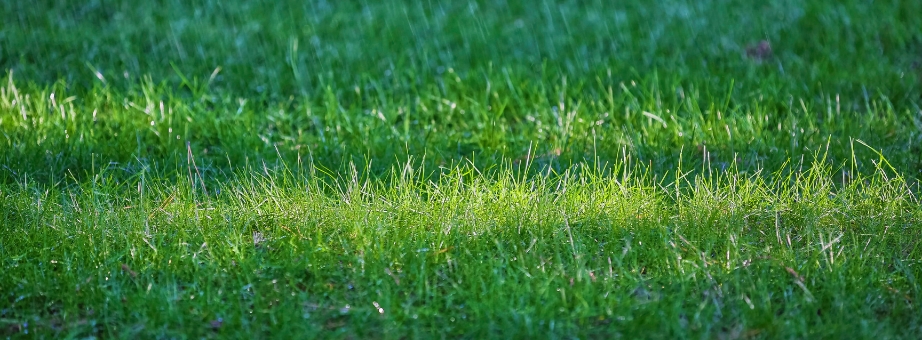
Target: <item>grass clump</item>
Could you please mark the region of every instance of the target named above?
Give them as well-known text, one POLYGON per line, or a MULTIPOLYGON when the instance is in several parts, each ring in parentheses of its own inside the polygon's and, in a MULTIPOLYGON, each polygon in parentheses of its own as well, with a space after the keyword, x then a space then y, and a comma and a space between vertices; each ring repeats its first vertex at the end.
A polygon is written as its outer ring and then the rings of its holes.
POLYGON ((10 337, 123 337, 520 338, 705 337, 709 338, 854 337, 910 338, 922 332, 918 309, 922 227, 919 193, 922 61, 921 4, 868 2, 747 4, 722 1, 671 1, 643 3, 482 1, 376 2, 218 1, 150 3, 109 2, 0 3, 0 67, 5 71, 0 90, 0 333, 10 337))

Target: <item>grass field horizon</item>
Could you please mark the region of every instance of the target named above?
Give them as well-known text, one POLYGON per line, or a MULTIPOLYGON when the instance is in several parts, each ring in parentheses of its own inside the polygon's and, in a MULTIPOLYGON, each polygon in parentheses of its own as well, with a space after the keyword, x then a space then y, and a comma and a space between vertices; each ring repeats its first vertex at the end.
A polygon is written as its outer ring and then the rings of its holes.
POLYGON ((675 1, 609 4, 601 1, 388 1, 373 2, 281 1, 201 2, 52 1, 0 3, 0 258, 0 336, 67 338, 125 337, 163 338, 917 338, 922 332, 919 310, 922 225, 919 181, 922 175, 922 29, 922 2, 779 2, 675 1))

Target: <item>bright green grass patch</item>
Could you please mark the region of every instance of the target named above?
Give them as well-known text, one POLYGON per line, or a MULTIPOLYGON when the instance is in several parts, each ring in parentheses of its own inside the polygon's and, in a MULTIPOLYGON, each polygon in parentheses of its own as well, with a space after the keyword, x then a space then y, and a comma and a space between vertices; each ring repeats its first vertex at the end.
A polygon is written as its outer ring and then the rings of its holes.
POLYGON ((922 228, 918 181, 922 170, 922 16, 922 2, 845 1, 827 2, 654 1, 618 4, 605 1, 187 1, 134 2, 100 1, 0 2, 0 170, 0 336, 188 338, 218 337, 351 338, 513 337, 906 338, 922 333, 918 310, 922 228), (752 50, 763 40, 770 43, 772 52, 752 50))
POLYGON ((905 183, 884 171, 840 185, 829 180, 830 169, 818 162, 800 172, 777 173, 771 182, 733 172, 666 183, 638 168, 605 173, 578 167, 565 173, 523 178, 501 169, 488 180, 473 165, 445 169, 439 180, 428 180, 409 164, 388 181, 375 181, 357 173, 333 180, 311 166, 280 172, 244 172, 240 179, 207 188, 193 178, 172 183, 143 176, 130 182, 115 182, 106 170, 87 182, 46 188, 36 185, 3 188, 3 274, 0 284, 9 296, 3 320, 26 324, 18 329, 46 334, 142 336, 300 336, 318 331, 329 336, 391 337, 470 336, 476 337, 599 336, 735 337, 756 335, 772 337, 906 336, 922 331, 917 309, 922 208, 905 183))
MULTIPOLYGON (((665 84, 655 76, 640 83, 615 83, 614 79, 601 74, 595 84, 553 84, 561 102, 549 101, 552 91, 542 88, 544 83, 526 83, 474 100, 465 93, 441 95, 436 91, 392 107, 382 107, 361 95, 346 100, 328 89, 319 100, 258 101, 205 91, 199 100, 187 98, 165 83, 156 84, 148 79, 124 92, 98 86, 78 96, 62 82, 47 88, 19 84, 12 75, 0 87, 0 142, 4 171, 0 172, 0 182, 10 183, 29 178, 46 182, 71 177, 83 179, 99 167, 118 163, 126 177, 148 166, 171 172, 186 164, 190 152, 198 158, 208 180, 235 167, 310 158, 316 163, 340 172, 350 163, 362 165, 379 177, 410 157, 423 160, 431 168, 469 159, 483 167, 534 156, 538 165, 561 172, 576 163, 614 163, 630 154, 659 174, 674 173, 681 159, 691 171, 709 167, 722 172, 733 165, 746 172, 777 168, 792 160, 801 162, 821 151, 835 164, 853 164, 835 176, 853 176, 855 171, 874 171, 875 148, 884 154, 899 172, 916 179, 922 169, 922 117, 917 109, 897 106, 885 96, 868 101, 867 108, 843 108, 839 97, 831 98, 819 107, 812 107, 804 101, 780 103, 758 93, 735 100, 729 93, 711 96, 698 92, 692 84, 686 91, 678 80, 665 84), (677 91, 664 98, 664 87, 677 91), (511 93, 533 98, 521 100, 511 93)), ((463 81, 458 88, 472 90, 463 81)))

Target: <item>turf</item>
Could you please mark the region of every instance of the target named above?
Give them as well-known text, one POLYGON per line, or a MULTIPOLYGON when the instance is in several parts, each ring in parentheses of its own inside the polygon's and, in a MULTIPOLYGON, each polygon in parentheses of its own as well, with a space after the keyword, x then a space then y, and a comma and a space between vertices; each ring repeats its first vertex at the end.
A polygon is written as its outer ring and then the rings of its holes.
POLYGON ((919 181, 922 176, 922 16, 922 2, 812 2, 650 1, 617 4, 600 1, 232 1, 157 2, 53 1, 0 3, 0 165, 0 335, 9 337, 278 338, 913 338, 922 333, 920 294, 922 222, 919 181))

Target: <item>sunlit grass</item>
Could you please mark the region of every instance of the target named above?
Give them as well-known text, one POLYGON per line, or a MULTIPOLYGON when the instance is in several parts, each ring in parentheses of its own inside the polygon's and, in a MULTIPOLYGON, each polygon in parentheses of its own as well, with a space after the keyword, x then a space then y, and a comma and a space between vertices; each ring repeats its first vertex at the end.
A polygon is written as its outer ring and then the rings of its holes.
POLYGON ((781 2, 761 4, 715 1, 610 4, 602 1, 444 1, 392 1, 343 3, 320 1, 45 3, 0 3, 0 124, 0 337, 261 338, 640 338, 913 338, 922 332, 919 314, 922 219, 918 182, 922 168, 921 52, 922 2, 781 2))
POLYGON ((667 182, 640 167, 599 169, 576 166, 564 173, 523 177, 508 166, 489 171, 466 164, 438 170, 438 180, 410 164, 377 181, 355 171, 334 179, 308 164, 270 170, 241 170, 235 180, 203 187, 195 175, 176 174, 177 181, 158 180, 164 176, 148 173, 123 183, 112 178, 119 169, 102 169, 92 180, 76 183, 66 180, 54 187, 12 185, 4 189, 3 285, 11 295, 6 318, 29 322, 28 331, 46 333, 182 336, 263 334, 281 336, 325 331, 362 337, 447 335, 536 337, 549 335, 608 336, 636 334, 738 336, 761 335, 834 336, 846 331, 858 336, 907 335, 919 330, 913 300, 918 294, 919 203, 906 183, 886 170, 842 184, 833 183, 830 168, 822 162, 805 165, 803 172, 784 167, 765 180, 760 174, 743 175, 734 171, 667 182))

